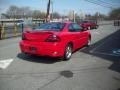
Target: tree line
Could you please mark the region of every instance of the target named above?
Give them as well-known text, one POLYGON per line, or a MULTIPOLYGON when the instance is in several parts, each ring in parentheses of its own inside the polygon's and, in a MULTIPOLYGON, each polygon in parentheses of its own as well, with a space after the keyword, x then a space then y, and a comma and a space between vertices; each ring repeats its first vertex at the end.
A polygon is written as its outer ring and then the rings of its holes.
MULTIPOLYGON (((37 18, 44 19, 46 18, 46 11, 37 10, 33 10, 29 7, 18 7, 13 5, 11 6, 10 6, 4 14, 7 18, 18 18, 16 19, 25 18, 29 18, 29 17, 37 19, 37 18)), ((112 19, 110 20, 117 19, 117 20, 120 19, 120 8, 118 8, 116 9, 111 10, 109 14, 107 15, 102 14, 97 12, 93 15, 88 14, 84 16, 87 18, 85 19, 106 19, 108 20, 112 19)), ((53 18, 62 18, 60 17, 64 18, 68 17, 69 19, 69 13, 67 16, 63 15, 62 15, 58 12, 53 12, 50 16, 53 18)), ((80 19, 80 16, 77 14, 75 14, 76 19, 80 19)))
MULTIPOLYGON (((44 19, 46 18, 46 11, 37 10, 33 10, 29 7, 18 7, 13 5, 11 6, 10 6, 6 12, 6 13, 3 14, 8 18, 17 18, 18 19, 23 18, 27 18, 31 17, 37 19, 37 18, 44 19)), ((50 15, 53 16, 54 18, 58 18, 62 16, 57 12, 54 12, 50 15)))

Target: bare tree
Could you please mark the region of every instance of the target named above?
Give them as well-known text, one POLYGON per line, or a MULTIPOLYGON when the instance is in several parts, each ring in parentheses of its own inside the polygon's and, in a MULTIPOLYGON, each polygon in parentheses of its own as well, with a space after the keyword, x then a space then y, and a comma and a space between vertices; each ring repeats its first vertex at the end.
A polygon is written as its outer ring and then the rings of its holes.
POLYGON ((13 5, 14 6, 10 6, 6 13, 8 15, 12 18, 15 18, 17 13, 17 11, 19 8, 18 7, 13 5))
POLYGON ((109 14, 109 18, 112 19, 120 20, 120 8, 116 8, 118 9, 113 9, 109 14))
POLYGON ((60 18, 62 16, 57 12, 53 12, 51 16, 54 18, 60 18))
POLYGON ((31 17, 32 15, 32 10, 28 7, 18 7, 13 5, 9 7, 6 13, 8 15, 12 18, 20 18, 31 17))
MULTIPOLYGON (((29 7, 18 7, 13 5, 9 7, 6 13, 6 15, 10 16, 12 18, 26 18, 30 17, 34 18, 38 19, 36 18, 45 19, 46 17, 46 12, 42 12, 39 10, 31 10, 31 8, 29 7)), ((59 18, 60 16, 61 15, 57 12, 54 12, 53 15, 54 18, 59 18)))

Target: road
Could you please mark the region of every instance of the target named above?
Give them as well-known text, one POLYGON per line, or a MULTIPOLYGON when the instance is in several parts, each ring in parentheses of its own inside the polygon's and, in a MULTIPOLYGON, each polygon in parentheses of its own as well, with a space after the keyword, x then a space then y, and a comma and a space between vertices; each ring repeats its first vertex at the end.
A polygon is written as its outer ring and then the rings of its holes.
POLYGON ((119 35, 120 37, 120 32, 119 27, 115 27, 111 25, 102 25, 97 29, 91 30, 92 38, 92 44, 89 48, 85 47, 80 49, 74 53, 73 52, 72 58, 68 61, 60 61, 59 59, 55 58, 45 57, 41 57, 25 55, 20 53, 19 45, 20 37, 1 40, 0 43, 0 90, 120 90, 120 51, 119 53, 120 47, 120 40, 119 35))

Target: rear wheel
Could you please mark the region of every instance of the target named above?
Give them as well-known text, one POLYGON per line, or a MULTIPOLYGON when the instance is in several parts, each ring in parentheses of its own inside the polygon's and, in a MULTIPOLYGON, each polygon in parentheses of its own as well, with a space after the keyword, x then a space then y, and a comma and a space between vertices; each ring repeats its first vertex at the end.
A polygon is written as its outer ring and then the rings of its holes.
POLYGON ((68 44, 65 49, 65 51, 63 59, 65 61, 70 59, 72 55, 72 45, 70 44, 68 44))

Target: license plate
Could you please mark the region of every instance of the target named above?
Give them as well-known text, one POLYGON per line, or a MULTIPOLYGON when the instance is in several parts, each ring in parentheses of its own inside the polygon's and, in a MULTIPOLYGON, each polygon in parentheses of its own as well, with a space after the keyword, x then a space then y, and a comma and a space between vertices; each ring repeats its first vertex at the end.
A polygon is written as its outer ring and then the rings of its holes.
POLYGON ((30 47, 31 52, 36 52, 37 49, 34 47, 30 47))

